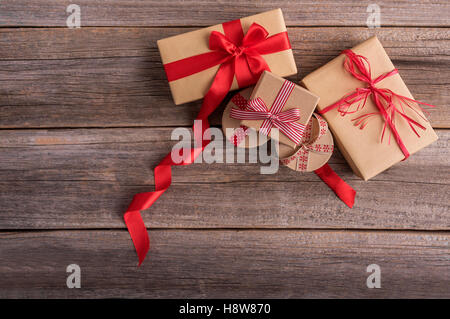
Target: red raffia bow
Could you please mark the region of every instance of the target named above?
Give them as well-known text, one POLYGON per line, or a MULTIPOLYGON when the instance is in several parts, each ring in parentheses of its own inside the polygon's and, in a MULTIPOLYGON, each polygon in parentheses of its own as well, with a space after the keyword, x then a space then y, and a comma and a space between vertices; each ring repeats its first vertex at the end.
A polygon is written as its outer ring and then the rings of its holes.
POLYGON ((171 183, 171 166, 178 165, 189 165, 193 163, 196 157, 200 155, 211 140, 204 139, 204 133, 209 127, 208 117, 217 107, 230 89, 235 76, 240 87, 255 84, 263 70, 270 70, 262 55, 292 49, 286 32, 282 32, 269 37, 267 31, 261 26, 255 23, 251 25, 245 37, 239 20, 223 23, 224 35, 216 31, 211 32, 209 40, 209 47, 212 51, 163 65, 169 82, 203 71, 217 65, 220 66, 210 87, 204 98, 202 106, 196 119, 198 120, 194 126, 194 140, 201 142, 190 149, 172 150, 178 155, 183 153, 183 160, 179 163, 174 162, 170 153, 162 160, 154 170, 155 191, 136 194, 124 215, 124 219, 138 255, 140 265, 143 261, 149 249, 149 239, 147 230, 141 216, 140 211, 150 208, 153 204, 169 187, 171 183))
POLYGON ((260 134, 268 135, 273 127, 276 127, 297 145, 301 143, 305 127, 305 125, 295 122, 300 119, 300 110, 297 108, 288 110, 281 112, 286 103, 296 84, 286 80, 282 86, 270 109, 260 97, 249 101, 246 111, 244 110, 233 108, 230 113, 231 118, 243 120, 264 120, 259 130, 260 134))
POLYGON ((420 138, 416 128, 425 129, 421 124, 414 120, 405 113, 405 108, 411 109, 422 119, 427 120, 413 107, 416 106, 420 109, 420 104, 435 107, 432 105, 417 101, 395 93, 389 89, 374 86, 384 79, 393 75, 398 74, 397 68, 372 80, 370 64, 367 58, 363 56, 355 54, 352 50, 345 50, 341 52, 347 56, 344 62, 344 68, 357 79, 368 84, 366 88, 358 88, 335 103, 318 112, 323 114, 333 109, 337 108, 339 113, 343 116, 347 114, 355 113, 364 107, 369 96, 372 96, 374 102, 379 112, 368 113, 352 119, 362 130, 367 124, 370 118, 377 115, 381 115, 384 120, 384 124, 381 136, 381 143, 383 140, 387 125, 390 129, 389 144, 392 133, 406 160, 410 155, 397 130, 395 124, 395 119, 397 115, 406 120, 413 132, 420 138), (351 105, 357 105, 355 109, 351 109, 351 105))

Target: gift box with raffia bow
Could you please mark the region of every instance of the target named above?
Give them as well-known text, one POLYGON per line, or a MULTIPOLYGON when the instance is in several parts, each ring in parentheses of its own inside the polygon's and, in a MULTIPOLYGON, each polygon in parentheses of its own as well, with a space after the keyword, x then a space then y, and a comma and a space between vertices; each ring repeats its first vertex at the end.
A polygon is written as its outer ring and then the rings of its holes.
POLYGON ((425 103, 414 100, 411 94, 377 37, 372 37, 351 49, 343 51, 341 55, 305 77, 302 81, 303 85, 312 92, 321 97, 317 109, 327 121, 333 133, 337 145, 356 175, 366 180, 371 178, 435 141, 438 138, 423 113, 422 107, 434 107, 425 103))

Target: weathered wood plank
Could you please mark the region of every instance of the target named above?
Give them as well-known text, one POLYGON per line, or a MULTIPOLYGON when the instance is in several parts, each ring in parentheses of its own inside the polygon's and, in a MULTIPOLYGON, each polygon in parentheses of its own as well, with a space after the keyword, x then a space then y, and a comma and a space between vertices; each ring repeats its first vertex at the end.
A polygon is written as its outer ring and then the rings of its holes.
MULTIPOLYGON (((160 62, 159 54, 156 45, 156 40, 195 30, 198 28, 119 28, 113 27, 97 28, 93 27, 73 30, 62 28, 6 28, 0 29, 0 60, 49 59, 109 58, 114 57, 150 57, 149 61, 160 62)), ((302 66, 303 56, 330 59, 344 49, 352 46, 375 34, 379 37, 392 59, 402 61, 417 62, 442 63, 449 60, 450 29, 446 28, 409 28, 399 27, 375 29, 370 29, 358 27, 289 27, 288 31, 290 40, 299 57, 299 65, 302 66)))
POLYGON ((353 298, 449 298, 450 294, 449 233, 403 232, 265 231, 217 231, 159 230, 152 232, 152 249, 149 257, 140 268, 136 267, 136 257, 129 235, 124 231, 60 231, 54 232, 0 233, 0 252, 2 259, 0 266, 0 298, 42 297, 51 298, 147 297, 154 298, 312 298, 316 297, 353 298), (70 264, 78 264, 81 269, 81 289, 66 289, 66 267, 70 264), (381 289, 368 289, 366 285, 367 266, 371 264, 378 264, 381 269, 381 289))
MULTIPOLYGON (((448 179, 450 168, 448 163, 450 130, 438 130, 440 140, 368 182, 363 182, 353 175, 338 151, 330 161, 333 168, 359 192, 354 209, 348 209, 313 173, 301 174, 282 167, 276 175, 260 175, 260 164, 200 164, 174 168, 173 186, 144 216, 149 227, 267 227, 354 228, 449 229, 449 197, 450 187, 448 179), (313 194, 304 189, 314 189, 313 194)), ((20 130, 0 130, 0 206, 2 210, 0 224, 2 229, 22 229, 124 227, 122 216, 134 193, 153 190, 153 168, 171 148, 170 129, 133 129, 20 130)))
MULTIPOLYGON (((185 126, 191 124, 200 106, 200 101, 178 106, 173 105, 156 46, 156 39, 190 30, 175 28, 148 29, 136 28, 87 28, 78 30, 58 29, 0 29, 0 128, 49 127, 185 126)), ((450 30, 443 28, 430 29, 402 28, 371 30, 363 28, 291 28, 289 31, 299 71, 298 79, 330 60, 344 48, 351 47, 374 33, 378 35, 416 98, 439 106, 430 110, 430 120, 434 127, 450 127, 449 108, 445 107, 450 101, 447 75, 450 71, 449 54, 450 30)), ((212 118, 213 124, 220 124, 220 110, 212 118)))
MULTIPOLYGON (((316 181, 290 182, 251 182, 174 184, 143 216, 147 226, 151 228, 319 228, 346 229, 403 229, 446 230, 450 229, 450 218, 449 185, 409 183, 394 181, 372 181, 368 183, 361 181, 351 181, 351 185, 358 191, 356 205, 351 209, 337 199, 327 186, 316 177, 316 181)), ((0 224, 2 229, 17 229, 124 228, 123 215, 134 194, 152 190, 152 186, 124 185, 114 182, 74 181, 57 181, 29 182, 0 182, 0 202, 2 209, 0 224)))
MULTIPOLYGON (((95 181, 116 182, 123 185, 153 185, 153 168, 172 148, 179 141, 170 141, 172 128, 118 128, 114 129, 74 129, 0 130, 0 181, 95 181)), ((246 163, 225 163, 224 148, 215 150, 224 163, 205 164, 197 164, 175 169, 173 183, 220 183, 250 181, 259 182, 271 182, 282 181, 288 182, 318 181, 313 173, 302 174, 283 167, 275 174, 260 174, 260 167, 269 165, 257 163, 256 149, 253 150, 253 162, 249 162, 249 151, 246 152, 246 163)), ((373 179, 381 181, 395 181, 409 183, 423 183, 448 184, 450 148, 450 130, 437 129, 439 140, 417 153, 406 161, 400 163, 373 179)), ((360 180, 351 171, 337 149, 329 162, 345 180, 360 180)), ((231 148, 235 153, 237 148, 227 143, 221 145, 231 148)))
MULTIPOLYGON (((109 1, 77 0, 81 10, 81 26, 175 26, 198 25, 207 26, 281 7, 283 11, 287 25, 294 26, 365 26, 368 16, 367 9, 369 2, 363 2, 356 0, 339 1, 335 0, 329 0, 313 2, 304 0, 292 1, 280 0, 244 2, 239 0, 223 1, 204 0, 200 1, 184 1, 180 0, 162 1, 153 0, 139 1, 121 0, 109 1)), ((405 25, 416 26, 449 26, 450 7, 448 1, 396 1, 380 0, 376 2, 380 7, 381 21, 382 26, 392 25, 401 26, 405 25)), ((3 2, 0 14, 0 26, 51 26, 66 27, 66 20, 69 15, 65 10, 69 3, 53 0, 18 0, 3 2)))

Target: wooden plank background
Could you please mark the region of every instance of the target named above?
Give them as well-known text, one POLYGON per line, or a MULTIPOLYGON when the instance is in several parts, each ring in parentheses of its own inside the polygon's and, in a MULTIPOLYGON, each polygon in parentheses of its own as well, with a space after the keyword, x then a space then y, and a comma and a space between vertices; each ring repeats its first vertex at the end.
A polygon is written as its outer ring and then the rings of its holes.
POLYGON ((2 260, 0 269, 2 273, 0 297, 119 297, 186 298, 186 296, 198 298, 277 298, 360 297, 369 298, 430 297, 441 298, 448 295, 448 234, 437 232, 387 232, 295 230, 152 230, 152 239, 154 243, 152 254, 144 266, 138 268, 131 262, 135 257, 126 231, 112 230, 33 232, 0 233, 2 260), (81 289, 66 289, 65 282, 67 274, 62 266, 68 263, 78 263, 82 270, 81 289), (375 262, 382 268, 382 289, 370 289, 366 288, 366 266, 375 262))
MULTIPOLYGON (((450 3, 446 1, 376 1, 381 9, 381 29, 367 29, 367 3, 359 1, 179 1, 85 0, 77 2, 81 9, 81 29, 66 29, 68 1, 46 0, 1 2, 0 15, 0 297, 162 297, 175 298, 254 297, 351 297, 385 298, 406 297, 450 297, 450 256, 449 245, 450 215, 449 110, 450 32, 449 23, 450 3), (429 119, 440 138, 437 142, 368 182, 354 176, 338 150, 329 162, 358 192, 355 208, 349 209, 313 174, 300 174, 283 167, 276 175, 260 175, 258 164, 200 164, 173 169, 173 185, 143 217, 150 232, 152 251, 142 267, 136 268, 136 255, 121 217, 134 193, 153 189, 153 168, 175 142, 169 139, 174 127, 189 127, 200 107, 200 101, 177 106, 172 101, 156 46, 157 39, 278 7, 283 9, 299 72, 292 80, 297 81, 347 48, 374 34, 378 36, 415 97, 438 107, 430 110, 429 119), (78 263, 82 270, 82 289, 66 289, 66 265, 78 263), (379 264, 382 271, 382 289, 368 289, 366 267, 373 263, 379 264)), ((223 105, 211 117, 212 124, 219 127, 223 105)))
MULTIPOLYGON (((277 8, 282 8, 288 26, 366 26, 368 2, 357 0, 325 0, 317 1, 299 0, 295 1, 283 0, 272 0, 268 1, 256 0, 251 1, 231 0, 222 1, 208 0, 173 0, 169 1, 151 0, 108 0, 104 1, 92 0, 78 0, 77 4, 82 8, 84 26, 119 26, 123 27, 134 26, 207 26, 238 18, 255 14, 277 8)), ((381 0, 376 2, 382 10, 381 23, 385 26, 449 26, 450 4, 445 0, 397 1, 381 0)), ((40 26, 66 27, 66 7, 73 2, 56 0, 15 0, 2 3, 2 10, 0 14, 0 26, 40 26)))
MULTIPOLYGON (((2 83, 0 89, 2 110, 0 128, 57 127, 187 126, 192 123, 200 106, 198 102, 174 106, 156 45, 157 39, 189 31, 194 29, 166 28, 113 28, 45 29, 0 29, 0 72, 2 83)), ((299 71, 298 76, 291 79, 298 80, 334 57, 344 48, 350 47, 374 34, 379 37, 405 81, 417 99, 441 106, 449 100, 448 77, 450 70, 450 28, 389 28, 372 31, 366 28, 290 28, 289 33, 299 71)), ((430 119, 434 127, 448 127, 450 123, 449 109, 445 107, 430 109, 430 119)), ((220 124, 221 112, 220 108, 213 117, 212 124, 220 124)))

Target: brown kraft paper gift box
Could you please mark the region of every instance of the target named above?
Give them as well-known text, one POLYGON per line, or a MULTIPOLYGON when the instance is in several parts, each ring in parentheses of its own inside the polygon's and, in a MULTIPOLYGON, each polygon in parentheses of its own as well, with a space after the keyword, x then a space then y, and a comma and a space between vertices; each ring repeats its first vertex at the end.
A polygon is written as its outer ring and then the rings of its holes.
MULTIPOLYGON (((367 100, 365 107, 355 113, 341 116, 336 108, 322 115, 328 122, 340 150, 355 173, 366 181, 406 158, 393 137, 388 143, 390 131, 388 126, 382 143, 381 138, 384 121, 381 115, 373 116, 367 126, 361 129, 351 120, 365 113, 378 112, 371 95, 367 100)), ((345 55, 341 54, 330 62, 308 75, 302 80, 302 84, 312 92, 318 95, 320 99, 317 107, 319 111, 339 100, 356 89, 366 87, 367 84, 358 80, 344 68, 345 55)), ((395 120, 395 126, 410 155, 437 140, 437 136, 433 130, 429 122, 421 118, 410 109, 404 108, 405 113, 425 127, 425 131, 417 128, 420 138, 416 136, 409 126, 406 120, 398 116, 395 120)), ((391 71, 395 68, 378 39, 374 36, 354 47, 352 51, 367 58, 371 68, 372 79, 391 71)), ((384 79, 374 86, 381 88, 387 88, 400 95, 414 99, 398 73, 384 79)), ((413 102, 415 109, 420 115, 425 116, 413 102)))
MULTIPOLYGON (((209 45, 209 36, 212 31, 224 32, 222 24, 218 24, 213 26, 182 34, 159 40, 157 42, 163 64, 169 63, 200 54, 210 52, 209 45)), ((177 105, 197 100, 203 98, 210 87, 213 80, 220 65, 217 65, 208 69, 174 81, 169 82, 170 88, 174 102, 177 105)), ((240 19, 240 21, 245 35, 249 28, 253 23, 257 23, 264 27, 269 33, 269 37, 278 33, 285 32, 286 28, 281 9, 277 9, 240 19)), ((283 77, 297 74, 297 70, 292 50, 288 49, 283 51, 262 55, 272 72, 283 77)), ((230 90, 235 90, 239 88, 235 77, 230 90)))
MULTIPOLYGON (((307 90, 295 84, 295 86, 285 105, 281 111, 297 108, 300 110, 300 118, 297 122, 306 126, 307 125, 316 106, 319 100, 317 96, 311 93, 307 90)), ((261 76, 252 93, 250 99, 260 98, 265 102, 266 106, 270 109, 278 94, 283 84, 286 80, 267 71, 264 71, 261 76)), ((258 130, 264 121, 261 120, 242 120, 240 124, 258 130)), ((297 146, 295 143, 280 131, 279 134, 279 142, 289 146, 293 149, 297 146)))

